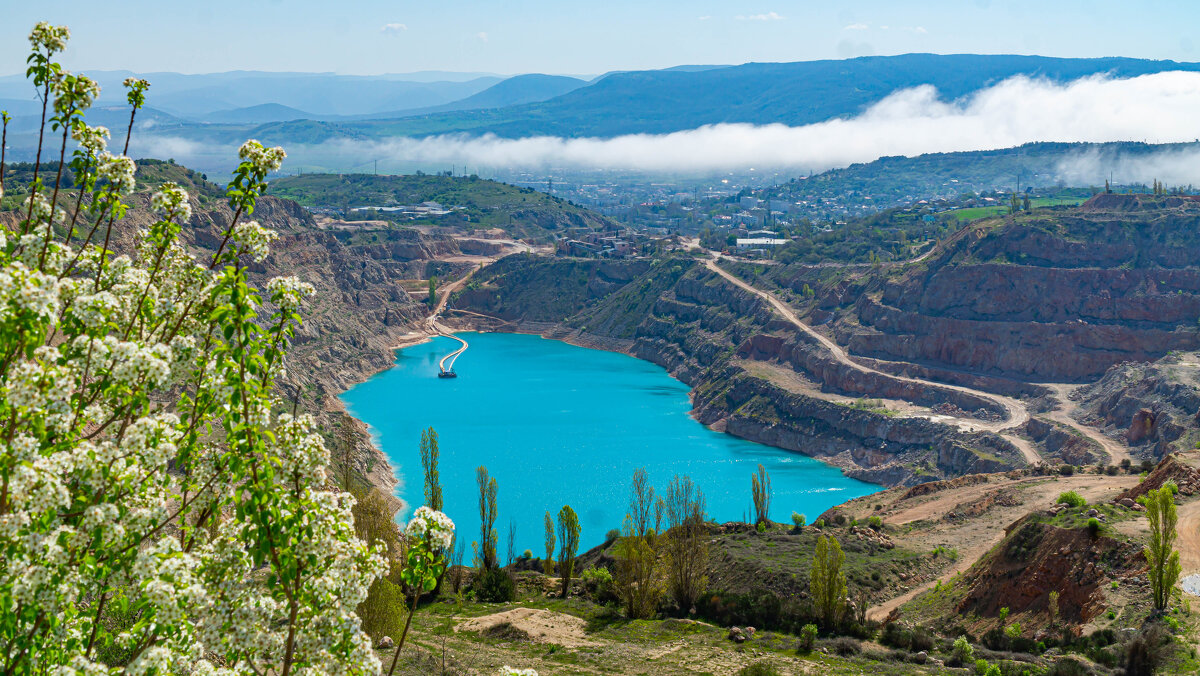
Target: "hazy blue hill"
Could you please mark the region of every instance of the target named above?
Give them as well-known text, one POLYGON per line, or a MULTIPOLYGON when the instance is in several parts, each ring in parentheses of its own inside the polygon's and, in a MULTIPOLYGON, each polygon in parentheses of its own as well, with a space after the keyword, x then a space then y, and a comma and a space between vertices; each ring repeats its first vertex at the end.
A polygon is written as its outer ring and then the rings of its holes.
POLYGON ((270 103, 215 112, 204 116, 203 121, 215 123, 252 124, 292 120, 314 119, 314 115, 305 111, 275 103, 270 103))
MULTIPOLYGON (((127 71, 88 71, 102 86, 101 104, 115 105, 124 101, 123 80, 130 76, 144 77, 152 83, 148 96, 148 105, 183 118, 203 119, 208 113, 269 104, 276 104, 310 112, 310 116, 331 117, 423 108, 456 101, 480 92, 501 81, 504 77, 487 75, 464 80, 447 73, 447 80, 426 81, 435 73, 416 73, 410 75, 421 80, 402 80, 403 74, 375 76, 351 76, 328 73, 305 73, 241 71, 205 74, 153 73, 137 74, 127 71)), ((0 98, 33 99, 33 90, 23 76, 0 76, 0 98)))
MULTIPOLYGON (((587 81, 575 77, 541 74, 525 74, 508 78, 478 93, 460 100, 419 111, 421 113, 429 113, 498 108, 522 104, 541 102, 567 93, 588 85, 587 81)), ((412 112, 398 111, 386 117, 412 116, 412 112)), ((381 120, 386 116, 379 114, 370 116, 381 120)))
POLYGON ((1072 59, 1034 56, 909 54, 905 55, 789 63, 755 63, 702 70, 668 70, 613 73, 585 87, 544 102, 488 111, 468 111, 422 116, 363 129, 373 135, 420 134, 451 132, 489 132, 512 137, 539 134, 570 136, 611 136, 630 133, 663 133, 723 122, 804 124, 855 114, 897 90, 925 84, 935 85, 944 98, 957 98, 1018 74, 1063 82, 1102 73, 1122 78, 1170 70, 1200 70, 1200 64, 1123 58, 1072 59))

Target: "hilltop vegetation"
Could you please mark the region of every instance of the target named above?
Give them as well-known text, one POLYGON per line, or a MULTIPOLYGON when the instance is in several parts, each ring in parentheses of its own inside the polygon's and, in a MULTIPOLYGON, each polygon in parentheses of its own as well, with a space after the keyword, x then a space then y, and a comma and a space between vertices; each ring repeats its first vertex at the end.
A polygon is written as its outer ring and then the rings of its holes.
POLYGON ((423 217, 411 223, 462 227, 467 230, 501 229, 515 237, 545 241, 550 232, 567 228, 597 228, 616 227, 610 221, 594 213, 563 200, 529 188, 522 188, 473 176, 466 177, 420 174, 402 175, 334 174, 306 174, 281 178, 272 183, 270 194, 294 200, 305 206, 334 211, 347 218, 397 219, 397 214, 383 211, 350 211, 357 207, 389 207, 420 204, 429 201, 437 202, 454 212, 444 216, 423 217))

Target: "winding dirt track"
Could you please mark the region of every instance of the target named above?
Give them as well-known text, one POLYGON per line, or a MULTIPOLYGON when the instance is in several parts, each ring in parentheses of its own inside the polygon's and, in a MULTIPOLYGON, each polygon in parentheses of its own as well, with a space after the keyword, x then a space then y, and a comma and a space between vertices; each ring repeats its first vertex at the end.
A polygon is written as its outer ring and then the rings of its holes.
POLYGON ((1031 418, 1027 406, 1023 403, 1013 398, 964 387, 891 374, 862 365, 850 358, 844 349, 822 334, 800 320, 791 308, 769 293, 753 286, 718 266, 718 258, 704 261, 708 268, 733 284, 767 301, 775 311, 827 349, 838 362, 855 370, 897 380, 945 390, 957 391, 993 401, 1007 412, 1007 420, 999 422, 972 421, 931 414, 925 417, 940 422, 954 425, 966 431, 988 431, 997 433, 1016 446, 1030 465, 1043 461, 1041 457, 1027 441, 1010 432, 1023 425, 1031 418))
POLYGON ((453 339, 461 343, 461 348, 443 357, 439 363, 439 367, 443 372, 453 369, 454 363, 459 356, 468 349, 468 342, 456 335, 448 328, 440 324, 437 320, 444 311, 451 296, 456 291, 470 279, 475 272, 488 263, 482 263, 479 267, 473 269, 461 278, 450 284, 445 286, 440 299, 431 313, 426 319, 426 330, 429 335, 442 335, 453 339))
POLYGON ((1094 428, 1075 421, 1071 415, 1078 407, 1076 402, 1070 399, 1069 394, 1079 386, 1064 384, 1044 384, 1053 391, 1061 404, 1060 409, 1044 414, 1049 418, 1073 429, 1099 444, 1108 455, 1110 464, 1119 464, 1122 460, 1131 459, 1127 449, 1118 442, 1108 437, 1094 428))

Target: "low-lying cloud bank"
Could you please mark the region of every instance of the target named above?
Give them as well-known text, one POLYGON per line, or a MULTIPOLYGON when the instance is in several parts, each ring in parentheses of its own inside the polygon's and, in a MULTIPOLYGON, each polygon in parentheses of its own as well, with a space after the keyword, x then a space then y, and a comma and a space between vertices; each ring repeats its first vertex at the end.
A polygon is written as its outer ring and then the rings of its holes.
MULTIPOLYGON (((637 134, 605 139, 544 137, 506 139, 493 136, 437 136, 420 139, 406 137, 375 141, 335 140, 316 145, 288 148, 294 159, 329 166, 351 167, 376 160, 408 166, 438 169, 454 164, 498 170, 559 168, 691 173, 775 169, 820 171, 887 156, 1005 148, 1035 141, 1089 142, 1138 141, 1157 143, 1192 141, 1200 136, 1200 72, 1166 72, 1125 79, 1091 77, 1064 84, 1019 77, 1008 79, 958 102, 942 100, 933 86, 922 86, 895 92, 857 116, 802 126, 721 124, 661 135, 637 134)), ((187 157, 188 151, 174 142, 174 157, 187 157)), ((1191 175, 1181 166, 1179 175, 1191 175)))

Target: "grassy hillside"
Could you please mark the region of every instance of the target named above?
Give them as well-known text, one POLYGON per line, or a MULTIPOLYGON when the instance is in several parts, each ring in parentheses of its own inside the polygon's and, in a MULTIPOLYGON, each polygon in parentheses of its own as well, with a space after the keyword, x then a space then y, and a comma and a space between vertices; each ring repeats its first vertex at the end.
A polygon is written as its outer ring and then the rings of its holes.
POLYGON ((468 230, 500 228, 515 236, 545 240, 550 232, 570 227, 601 228, 611 224, 608 220, 592 212, 541 192, 476 177, 458 177, 439 175, 413 175, 381 176, 362 174, 310 174, 279 179, 271 184, 271 195, 293 199, 305 206, 338 210, 352 217, 394 217, 385 212, 349 212, 354 207, 412 205, 434 200, 446 207, 462 207, 450 215, 420 220, 419 223, 461 227, 468 230))

